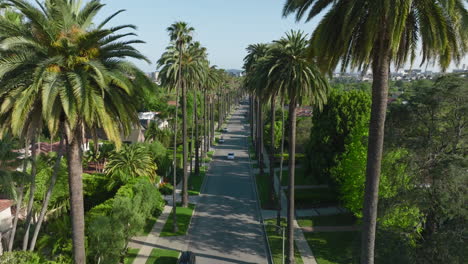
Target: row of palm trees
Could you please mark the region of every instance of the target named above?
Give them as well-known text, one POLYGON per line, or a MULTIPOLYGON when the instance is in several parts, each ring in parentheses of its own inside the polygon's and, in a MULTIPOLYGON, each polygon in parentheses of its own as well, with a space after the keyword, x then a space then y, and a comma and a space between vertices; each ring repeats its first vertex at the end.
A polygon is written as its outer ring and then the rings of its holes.
MULTIPOLYGON (((53 138, 60 138, 60 142, 65 146, 65 153, 60 153, 56 159, 60 160, 62 155, 67 155, 72 226, 73 258, 75 263, 86 263, 82 171, 83 140, 85 133, 102 129, 110 140, 120 147, 122 134, 128 134, 133 125, 138 125, 136 99, 144 88, 152 85, 145 74, 127 60, 127 58, 148 61, 133 45, 143 41, 125 39, 136 34, 121 31, 136 29, 133 25, 109 27, 108 23, 123 10, 117 12, 99 23, 94 19, 104 5, 96 0, 90 1, 82 5, 82 1, 66 0, 47 0, 42 3, 38 2, 34 5, 24 0, 9 0, 4 2, 15 16, 0 16, 0 103, 0 131, 2 135, 10 134, 21 139, 25 147, 24 172, 30 175, 29 197, 23 249, 34 250, 36 237, 41 225, 35 225, 34 238, 30 239, 31 220, 33 213, 32 205, 34 196, 36 167, 35 160, 37 154, 36 143, 43 127, 47 128, 53 138), (32 144, 31 158, 26 157, 32 144)), ((15 225, 10 240, 9 250, 12 250, 19 213, 17 209, 14 220, 15 225)), ((25 185, 21 184, 17 189, 22 200, 25 185)))
MULTIPOLYGON (((176 179, 177 157, 178 110, 180 98, 182 109, 182 168, 183 172, 182 183, 182 207, 188 207, 188 180, 189 176, 188 161, 192 172, 192 153, 195 153, 195 164, 194 175, 200 175, 200 160, 204 158, 214 142, 215 134, 215 99, 217 99, 219 107, 218 112, 218 127, 222 124, 231 106, 229 104, 235 99, 232 95, 236 92, 233 87, 227 84, 227 77, 224 71, 211 66, 207 58, 207 50, 197 41, 193 41, 192 36, 194 29, 185 22, 176 22, 167 28, 171 42, 157 63, 160 69, 161 85, 176 90, 176 108, 174 121, 173 186, 177 185, 176 179), (187 98, 189 91, 193 91, 193 112, 191 137, 188 136, 188 123, 187 98), (200 146, 198 103, 199 93, 202 97, 202 111, 203 145, 200 146), (190 140, 190 151, 188 145, 190 140)), ((176 216, 176 192, 173 192, 173 230, 177 231, 176 216)))
POLYGON ((466 53, 468 46, 468 13, 463 0, 399 0, 395 1, 381 0, 358 0, 354 1, 340 0, 286 0, 283 11, 284 17, 294 13, 297 21, 304 19, 308 21, 325 12, 308 41, 302 33, 292 32, 280 40, 268 45, 261 44, 249 46, 245 64, 247 74, 246 87, 250 92, 252 100, 252 112, 251 121, 256 120, 256 133, 252 130, 252 136, 256 138, 255 142, 261 168, 263 147, 261 102, 269 99, 274 105, 274 100, 278 97, 289 100, 289 154, 288 219, 288 240, 287 263, 294 263, 292 218, 294 218, 295 109, 307 91, 310 95, 311 103, 319 107, 326 101, 327 84, 322 74, 331 74, 339 65, 342 71, 354 69, 365 71, 370 68, 373 74, 371 118, 369 128, 369 134, 362 235, 361 244, 361 264, 374 264, 374 253, 379 181, 383 146, 385 118, 387 105, 389 74, 392 65, 396 68, 404 67, 408 61, 412 64, 419 54, 422 58, 421 64, 430 63, 439 65, 443 71, 453 62, 458 64, 466 53))
MULTIPOLYGON (((261 173, 263 172, 263 133, 262 102, 270 101, 271 107, 271 136, 270 171, 270 202, 274 204, 274 174, 273 159, 275 155, 274 137, 275 117, 275 106, 277 98, 280 98, 282 109, 284 100, 289 102, 289 116, 288 120, 289 134, 288 138, 289 146, 289 169, 287 233, 288 240, 287 257, 288 264, 294 262, 294 205, 295 144, 296 126, 296 111, 297 105, 301 104, 304 98, 309 98, 311 103, 320 108, 326 103, 326 96, 329 90, 329 85, 327 80, 320 72, 317 66, 307 59, 307 49, 309 45, 306 35, 299 31, 291 31, 279 40, 269 44, 259 44, 251 45, 247 48, 248 54, 245 59, 245 65, 246 73, 245 86, 249 91, 253 100, 253 108, 255 108, 256 120, 253 124, 256 132, 254 143, 261 173)), ((283 121, 281 151, 281 168, 283 161, 284 135, 284 110, 283 113, 283 121)), ((281 225, 279 216, 277 226, 281 225)))

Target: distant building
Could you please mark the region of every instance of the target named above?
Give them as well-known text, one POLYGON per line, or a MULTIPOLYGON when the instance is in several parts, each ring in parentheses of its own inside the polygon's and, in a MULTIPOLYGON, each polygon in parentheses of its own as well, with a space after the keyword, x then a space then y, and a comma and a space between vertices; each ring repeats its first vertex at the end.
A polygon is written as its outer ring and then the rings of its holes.
POLYGON ((154 122, 157 123, 158 128, 161 129, 167 128, 169 126, 169 122, 167 120, 163 120, 157 116, 161 115, 160 114, 160 112, 141 112, 137 115, 139 116, 140 123, 144 129, 147 129, 150 123, 154 122))
POLYGON ((160 80, 159 75, 160 72, 158 71, 154 71, 156 72, 151 72, 146 74, 148 77, 149 78, 155 83, 159 85, 161 84, 160 80))

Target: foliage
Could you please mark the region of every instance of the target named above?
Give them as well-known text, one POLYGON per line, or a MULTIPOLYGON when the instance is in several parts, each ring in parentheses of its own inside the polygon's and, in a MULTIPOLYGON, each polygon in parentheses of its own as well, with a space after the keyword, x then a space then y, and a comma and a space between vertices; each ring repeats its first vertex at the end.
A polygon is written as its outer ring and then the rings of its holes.
POLYGON ((47 260, 37 252, 21 251, 13 251, 11 252, 5 252, 0 258, 0 264, 67 264, 71 263, 71 260, 60 256, 57 260, 53 261, 47 260))
POLYGON ((111 188, 117 184, 126 184, 130 179, 140 177, 149 177, 152 183, 156 182, 156 171, 157 167, 148 148, 140 144, 125 145, 120 151, 113 153, 110 157, 109 161, 106 165, 105 171, 106 175, 112 179, 110 183, 111 188))
POLYGON ((71 239, 72 233, 72 229, 70 216, 66 215, 62 215, 57 218, 47 220, 44 230, 42 234, 39 238, 37 242, 37 250, 51 256, 55 256, 59 255, 70 256, 72 255, 72 243, 71 239))
MULTIPOLYGON (((359 129, 365 134, 365 129, 368 125, 370 116, 370 109, 371 99, 369 94, 365 92, 353 90, 349 91, 341 91, 334 88, 329 95, 327 103, 321 112, 314 111, 312 122, 312 128, 310 131, 310 142, 307 147, 306 153, 307 159, 305 166, 311 173, 312 177, 319 179, 322 183, 326 182, 330 183, 333 178, 331 178, 330 171, 337 163, 340 155, 345 152, 346 146, 349 151, 357 151, 346 145, 350 140, 350 134, 353 130, 359 129)), ((361 136, 366 136, 366 134, 356 135, 356 141, 361 136)), ((357 146, 361 146, 357 141, 357 146)))
POLYGON ((125 255, 126 243, 132 236, 142 232, 148 219, 161 212, 164 205, 161 195, 155 186, 146 177, 134 178, 127 184, 123 186, 119 189, 114 197, 95 207, 87 214, 87 224, 90 228, 87 231, 90 253, 88 257, 94 261, 101 259, 101 262, 108 263, 117 263, 121 257, 125 255), (106 228, 102 228, 104 223, 109 223, 106 228), (92 232, 100 228, 99 232, 92 232))
POLYGON ((169 183, 162 183, 159 187, 159 192, 163 195, 171 195, 173 191, 173 186, 169 183))
POLYGON ((146 145, 145 143, 145 145, 148 149, 152 156, 156 165, 157 165, 157 171, 158 175, 164 176, 168 174, 169 171, 172 164, 172 159, 169 157, 167 148, 161 143, 158 141, 154 141, 146 145))
MULTIPOLYGON (((68 211, 69 203, 68 204, 69 194, 67 163, 64 157, 61 161, 60 170, 58 171, 57 178, 49 203, 49 210, 53 211, 54 215, 57 216, 68 211)), ((57 154, 55 152, 51 152, 46 155, 42 154, 38 156, 37 160, 36 189, 34 195, 35 196, 34 200, 38 208, 42 206, 42 202, 49 187, 49 183, 53 172, 53 165, 55 162, 57 154)), ((26 197, 30 197, 27 194, 26 197)))
MULTIPOLYGON (((274 126, 275 139, 274 142, 274 148, 277 149, 279 148, 281 143, 282 125, 282 121, 275 121, 274 126)), ((264 126, 264 139, 266 146, 271 146, 271 137, 270 132, 271 126, 271 122, 267 121, 267 122, 264 126)))
MULTIPOLYGON (((305 118, 298 118, 297 122, 296 135, 296 153, 304 153, 307 149, 307 145, 309 144, 310 138, 310 133, 312 126, 312 120, 309 116, 305 118)), ((287 133, 287 131, 284 132, 287 133)))

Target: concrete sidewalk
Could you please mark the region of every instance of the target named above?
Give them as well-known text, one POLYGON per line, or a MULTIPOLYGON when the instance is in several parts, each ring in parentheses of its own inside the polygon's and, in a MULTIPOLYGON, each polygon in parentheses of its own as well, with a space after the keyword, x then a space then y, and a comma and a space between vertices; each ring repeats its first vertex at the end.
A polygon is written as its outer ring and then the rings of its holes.
POLYGON ((157 221, 153 227, 153 228, 149 235, 143 240, 136 239, 134 238, 130 240, 129 245, 130 248, 140 248, 139 252, 134 261, 133 264, 145 264, 151 254, 151 252, 155 246, 158 242, 160 234, 172 209, 173 208, 169 206, 165 206, 163 211, 159 217, 158 217, 157 221))
MULTIPOLYGON (((295 218, 294 223, 294 230, 295 244, 297 248, 300 253, 302 260, 304 264, 318 264, 309 245, 300 227, 295 218)), ((275 172, 274 183, 275 187, 275 191, 281 190, 281 213, 282 217, 286 217, 287 213, 287 208, 288 200, 283 188, 279 188, 281 184, 275 172)), ((276 218, 277 211, 271 210, 262 210, 262 214, 265 220, 266 219, 276 218)), ((264 173, 268 173, 269 169, 269 157, 265 148, 264 147, 263 152, 264 163, 266 168, 264 173)), ((256 169, 257 174, 260 169, 256 169)), ((283 166, 283 171, 285 168, 283 166)))

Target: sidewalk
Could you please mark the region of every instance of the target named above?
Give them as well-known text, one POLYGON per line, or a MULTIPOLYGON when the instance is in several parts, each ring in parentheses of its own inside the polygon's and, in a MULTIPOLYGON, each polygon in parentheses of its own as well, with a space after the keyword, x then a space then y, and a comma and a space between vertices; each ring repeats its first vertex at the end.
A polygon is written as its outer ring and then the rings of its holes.
POLYGON ((169 206, 165 206, 163 211, 159 217, 158 217, 157 221, 153 227, 152 231, 150 233, 144 240, 140 240, 136 238, 132 238, 129 243, 129 248, 140 248, 138 254, 133 263, 134 264, 145 264, 151 254, 152 251, 159 239, 159 235, 163 228, 170 213, 172 208, 169 206))
MULTIPOLYGON (((316 260, 311 249, 308 244, 302 231, 295 218, 294 222, 295 244, 300 253, 302 259, 304 264, 317 264, 316 260)), ((281 185, 278 178, 275 172, 274 183, 276 192, 281 188, 281 217, 286 217, 287 213, 287 203, 288 205, 287 197, 284 191, 280 186, 281 185)), ((276 210, 262 210, 262 215, 264 219, 276 218, 277 212, 276 210)), ((269 157, 265 148, 263 150, 263 155, 265 167, 266 167, 265 172, 268 173, 269 167, 269 157)), ((259 169, 256 169, 255 173, 259 173, 259 169)))

